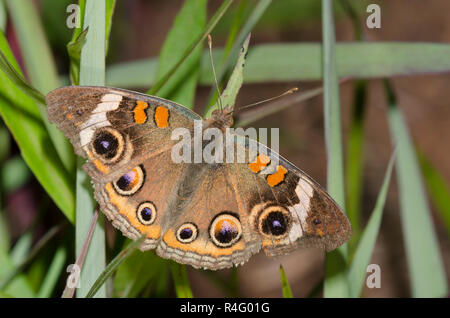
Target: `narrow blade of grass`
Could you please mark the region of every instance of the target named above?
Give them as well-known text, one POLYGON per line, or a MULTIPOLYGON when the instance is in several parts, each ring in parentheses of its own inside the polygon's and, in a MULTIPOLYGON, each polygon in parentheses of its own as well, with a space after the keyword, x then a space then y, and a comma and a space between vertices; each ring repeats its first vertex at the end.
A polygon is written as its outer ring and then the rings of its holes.
POLYGON ((51 263, 47 271, 42 284, 37 294, 37 298, 46 298, 51 297, 55 287, 59 279, 67 258, 67 254, 66 247, 62 245, 57 248, 57 249, 54 255, 51 263))
POLYGON ((7 253, 9 251, 11 242, 10 243, 10 238, 9 227, 4 216, 4 214, 1 204, 0 206, 0 250, 1 250, 7 253))
POLYGON ((5 6, 4 0, 0 0, 0 30, 3 32, 5 32, 7 23, 7 14, 5 6))
POLYGON ((103 272, 99 275, 97 279, 92 286, 86 296, 86 298, 90 298, 95 297, 98 291, 103 287, 106 280, 112 276, 112 274, 116 272, 118 268, 139 246, 145 239, 146 237, 145 235, 141 235, 141 237, 135 241, 128 245, 128 247, 121 251, 106 267, 103 272))
MULTIPOLYGON (((436 43, 378 42, 366 43, 336 43, 336 63, 339 77, 366 78, 375 78, 405 75, 413 75, 450 72, 450 59, 444 57, 450 56, 450 44, 436 43)), ((321 60, 322 48, 321 43, 290 43, 286 44, 277 43, 273 44, 264 44, 252 46, 252 50, 247 60, 245 83, 287 82, 300 81, 314 81, 322 79, 322 64, 321 60)), ((116 87, 147 87, 155 84, 158 61, 156 57, 112 65, 107 68, 107 84, 116 87)), ((201 85, 210 85, 214 82, 210 69, 210 61, 209 54, 206 49, 202 54, 200 80, 201 85)), ((223 50, 214 49, 213 53, 215 65, 219 65, 223 50)))
POLYGON ((183 6, 177 15, 173 25, 166 38, 160 53, 157 79, 164 79, 167 73, 173 74, 158 90, 158 96, 170 99, 192 109, 193 106, 194 96, 199 74, 198 70, 199 62, 201 55, 201 42, 197 43, 198 39, 203 39, 203 32, 206 22, 206 0, 198 1, 185 1, 183 6), (171 71, 178 64, 180 60, 184 60, 182 64, 177 66, 176 73, 171 71), (191 50, 192 43, 195 43, 195 47, 191 50), (188 55, 185 55, 189 49, 188 55))
MULTIPOLYGON (((245 23, 231 47, 228 52, 226 47, 222 58, 224 62, 220 64, 217 80, 221 84, 227 72, 232 65, 231 63, 237 58, 239 54, 239 50, 243 45, 244 42, 248 37, 254 27, 260 19, 263 14, 272 2, 271 0, 262 0, 257 2, 249 17, 247 18, 245 23)), ((215 89, 214 84, 210 92, 210 96, 209 101, 214 95, 215 89)))
MULTIPOLYGON (((99 215, 98 209, 96 209, 91 219, 89 227, 79 252, 77 255, 76 261, 74 265, 78 267, 80 274, 85 262, 86 257, 97 223, 99 215)), ((77 287, 81 284, 80 277, 76 277, 77 281, 76 286, 69 286, 67 282, 61 298, 73 298, 75 292, 75 288, 79 288, 77 287)))
POLYGON ((9 62, 5 55, 0 50, 0 68, 9 79, 19 88, 26 94, 32 98, 37 102, 45 104, 45 97, 43 94, 26 82, 22 75, 17 72, 14 67, 9 62))
MULTIPOLYGON (((80 14, 80 27, 75 29, 71 41, 67 45, 67 50, 69 55, 70 61, 70 79, 73 85, 79 85, 80 65, 81 55, 81 51, 86 39, 88 28, 84 29, 82 27, 84 24, 84 19, 86 4, 86 0, 79 0, 80 14)), ((114 13, 116 2, 115 0, 105 0, 106 10, 106 26, 105 24, 106 32, 105 54, 106 56, 108 51, 109 45, 109 37, 111 32, 112 24, 112 20, 114 13)))
MULTIPOLYGON (((101 86, 105 84, 105 55, 106 11, 105 0, 87 0, 86 4, 83 30, 89 27, 89 31, 86 36, 86 42, 81 51, 80 70, 80 85, 97 85, 101 86)), ((85 297, 105 267, 105 245, 104 222, 103 216, 101 213, 98 218, 93 235, 80 276, 80 287, 77 291, 77 297, 85 297)), ((89 230, 91 220, 95 212, 95 208, 96 204, 93 198, 91 185, 88 177, 81 168, 84 161, 80 158, 78 162, 76 188, 76 248, 77 254, 81 251, 85 238, 89 230)), ((96 297, 106 297, 106 289, 103 285, 96 294, 96 297)))
MULTIPOLYGON (((15 29, 17 33, 22 55, 24 59, 25 65, 31 84, 44 94, 60 86, 55 63, 42 27, 37 10, 35 5, 26 0, 16 0, 12 1, 8 0, 7 3, 15 29)), ((37 105, 44 123, 49 133, 49 136, 63 164, 69 173, 73 173, 75 165, 75 158, 72 147, 68 141, 55 125, 50 124, 47 114, 45 103, 38 102, 37 105)))
MULTIPOLYGON (((343 153, 342 148, 340 111, 339 92, 338 78, 335 54, 335 43, 333 11, 333 2, 330 0, 322 0, 323 54, 322 52, 323 64, 324 100, 325 138, 327 150, 327 187, 329 193, 341 207, 345 206, 343 153)), ((324 292, 324 297, 347 297, 349 292, 346 271, 347 246, 345 244, 334 251, 327 254, 326 261, 324 292)))
POLYGON ((192 43, 184 52, 181 57, 173 66, 170 70, 165 73, 148 92, 149 95, 155 94, 160 90, 173 75, 176 71, 196 48, 206 37, 213 29, 218 22, 231 4, 233 0, 225 0, 208 23, 205 28, 203 33, 198 36, 192 43))
MULTIPOLYGON (((156 282, 161 278, 167 277, 169 265, 167 260, 162 259, 153 252, 149 251, 145 252, 135 251, 129 258, 124 261, 122 265, 118 269, 114 279, 114 289, 117 296, 124 298, 138 297, 142 291, 144 289, 150 285, 152 288, 157 289, 156 282)), ((168 296, 164 292, 163 296, 168 296)), ((167 280, 171 280, 168 277, 167 280)))
POLYGON ((377 198, 376 204, 366 227, 365 228, 357 247, 349 271, 349 288, 351 297, 359 297, 360 294, 363 287, 364 279, 366 275, 366 270, 373 252, 381 223, 384 207, 389 186, 393 167, 395 160, 395 151, 391 157, 384 179, 377 198))
POLYGON ((193 298, 193 294, 189 284, 189 282, 185 266, 172 261, 170 263, 170 268, 172 273, 172 277, 174 281, 175 291, 178 298, 193 298))
MULTIPOLYGON (((66 222, 65 222, 53 227, 40 239, 26 256, 27 257, 19 259, 19 263, 14 266, 9 265, 9 270, 0 275, 0 290, 8 289, 8 288, 20 274, 29 263, 43 250, 52 239, 54 239, 67 224, 66 222)), ((8 258, 6 261, 10 260, 10 261, 14 263, 14 261, 8 258)), ((25 295, 21 297, 26 297, 25 295)))
POLYGON ((67 45, 67 49, 70 60, 70 78, 73 85, 78 85, 79 83, 80 68, 81 52, 83 45, 85 44, 87 33, 90 30, 87 28, 80 33, 71 41, 67 45))
POLYGON ((283 297, 286 298, 293 298, 293 295, 288 281, 283 267, 280 263, 280 274, 282 289, 283 297))
POLYGON ((111 32, 112 26, 112 20, 114 15, 116 3, 116 0, 106 0, 105 4, 106 6, 106 26, 105 24, 106 30, 106 41, 105 46, 106 56, 109 49, 109 40, 111 32))
POLYGON ((29 253, 32 243, 33 236, 33 232, 31 231, 26 231, 18 240, 11 250, 10 255, 11 259, 16 266, 22 263, 26 258, 29 253))
MULTIPOLYGON (((242 0, 240 2, 233 19, 233 21, 228 34, 227 41, 223 50, 223 53, 219 65, 216 65, 217 69, 221 70, 224 64, 227 60, 231 51, 234 45, 237 34, 243 22, 243 17, 247 3, 247 0, 242 0)), ((218 93, 216 89, 214 84, 211 88, 209 96, 207 105, 205 107, 212 105, 217 101, 218 93)), ((222 82, 218 80, 219 87, 222 88, 222 82)))
MULTIPOLYGON (((235 37, 234 32, 237 32, 233 29, 240 23, 240 17, 243 13, 245 7, 246 1, 241 1, 241 3, 235 23, 233 23, 225 48, 222 55, 221 62, 218 68, 219 70, 217 80, 220 86, 231 65, 231 61, 234 61, 238 56, 240 48, 248 35, 259 20, 270 4, 272 0, 262 0, 257 3, 251 13, 238 35, 236 40, 233 38, 235 37)), ((211 88, 208 100, 211 102, 207 105, 212 105, 217 99, 218 94, 215 89, 214 84, 211 88)))
POLYGON ((364 104, 366 100, 366 92, 367 82, 363 80, 356 81, 354 97, 355 96, 349 133, 347 142, 346 161, 345 169, 346 175, 346 212, 353 228, 353 236, 349 244, 352 248, 358 240, 361 230, 361 203, 363 187, 364 141, 364 104))
POLYGON ((421 169, 425 179, 427 185, 428 191, 434 205, 439 213, 444 224, 447 230, 448 235, 450 236, 450 187, 436 168, 426 156, 424 153, 420 152, 418 156, 421 169))
MULTIPOLYGON (((243 81, 243 73, 245 65, 246 55, 247 55, 250 38, 250 34, 242 45, 241 51, 234 69, 232 74, 228 82, 225 90, 221 93, 220 99, 222 107, 230 107, 234 109, 236 97, 242 85, 243 81)), ((206 118, 209 117, 214 110, 219 109, 220 105, 219 100, 212 106, 206 110, 205 115, 206 118)))
MULTIPOLYGON (((0 291, 12 297, 32 297, 36 296, 24 274, 19 274, 6 285, 0 287, 0 291)), ((5 279, 14 269, 16 267, 13 262, 10 258, 6 251, 0 249, 0 280, 5 282, 5 279)))
POLYGON ((405 247, 413 297, 444 297, 448 291, 447 281, 436 235, 430 213, 415 152, 408 129, 400 109, 396 104, 395 96, 388 82, 385 82, 389 101, 388 119, 392 138, 397 148, 397 175, 399 191, 401 219, 405 247))
POLYGON ((238 34, 239 29, 240 29, 243 22, 243 17, 247 3, 247 0, 244 0, 240 1, 239 6, 236 11, 237 11, 233 19, 233 22, 229 31, 226 44, 225 45, 221 59, 221 63, 219 65, 219 70, 223 65, 223 63, 225 63, 233 47, 236 43, 236 41, 235 40, 238 34))
MULTIPOLYGON (((4 121, 17 143, 20 149, 23 158, 35 176, 56 204, 72 223, 74 222, 75 198, 73 187, 73 178, 67 171, 60 159, 53 145, 47 141, 50 137, 43 123, 34 101, 16 86, 5 73, 0 72, 0 113, 4 121)), ((4 56, 15 71, 20 74, 19 67, 13 55, 3 34, 0 31, 0 49, 4 56)))

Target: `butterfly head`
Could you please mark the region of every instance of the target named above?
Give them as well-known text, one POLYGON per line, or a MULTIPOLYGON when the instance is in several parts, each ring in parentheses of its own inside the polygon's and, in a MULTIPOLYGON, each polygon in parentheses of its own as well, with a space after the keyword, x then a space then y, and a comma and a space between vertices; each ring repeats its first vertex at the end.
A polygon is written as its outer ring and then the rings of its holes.
POLYGON ((233 126, 233 118, 231 114, 233 110, 232 109, 231 107, 224 107, 226 108, 214 110, 211 115, 212 116, 205 121, 208 123, 206 123, 208 127, 215 127, 220 129, 224 131, 229 127, 233 126))

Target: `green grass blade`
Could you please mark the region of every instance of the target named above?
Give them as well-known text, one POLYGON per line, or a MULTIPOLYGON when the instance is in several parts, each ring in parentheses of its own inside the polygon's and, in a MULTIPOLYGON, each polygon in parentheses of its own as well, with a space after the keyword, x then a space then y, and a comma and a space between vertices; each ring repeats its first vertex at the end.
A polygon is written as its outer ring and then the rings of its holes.
POLYGON ((11 139, 10 135, 8 131, 2 121, 0 121, 0 163, 3 163, 10 153, 11 139))
POLYGON ((79 78, 80 72, 80 66, 81 54, 82 48, 85 43, 88 30, 87 28, 76 36, 74 39, 67 44, 67 49, 70 61, 70 78, 73 85, 78 85, 80 80, 79 78))
POLYGON ((178 298, 193 298, 193 294, 189 284, 189 282, 185 266, 172 261, 170 263, 170 268, 172 273, 172 277, 174 281, 175 291, 178 298))
POLYGON ((232 46, 228 54, 224 55, 227 57, 223 65, 223 73, 219 74, 218 81, 220 82, 229 66, 230 66, 233 60, 239 55, 239 51, 248 37, 252 30, 258 22, 273 0, 262 0, 257 2, 249 17, 246 19, 245 23, 242 28, 232 46))
POLYGON ((8 9, 18 37, 22 55, 23 56, 26 70, 31 83, 40 91, 46 95, 51 90, 59 87, 59 81, 55 64, 45 35, 41 23, 40 18, 35 5, 26 0, 7 0, 8 9))
MULTIPOLYGON (((83 30, 89 27, 89 31, 86 36, 86 42, 81 51, 80 72, 80 85, 104 85, 105 81, 105 40, 106 24, 105 19, 106 13, 105 0, 87 0, 86 5, 83 30)), ((77 291, 77 297, 85 297, 105 267, 105 260, 106 256, 105 249, 104 218, 100 213, 80 276, 80 287, 77 291)), ((78 163, 76 187, 76 250, 78 255, 82 248, 86 236, 89 230, 91 220, 95 212, 95 208, 96 204, 93 198, 92 191, 92 187, 88 177, 81 168, 84 161, 80 158, 78 163)), ((106 288, 102 285, 96 294, 96 297, 106 297, 106 288)))
MULTIPOLYGON (((16 279, 21 276, 20 274, 24 269, 48 244, 67 224, 64 222, 59 225, 55 226, 48 231, 35 245, 28 254, 23 257, 22 256, 16 261, 20 262, 15 265, 13 260, 8 257, 4 257, 3 261, 7 262, 10 261, 8 270, 2 273, 0 267, 0 290, 8 290, 9 287, 13 285, 16 279)), ((0 255, 0 264, 2 264, 2 258, 0 255)))
POLYGON ((204 29, 204 32, 197 37, 192 43, 184 52, 175 64, 164 74, 148 92, 148 94, 156 94, 166 83, 173 75, 178 68, 182 65, 189 56, 191 54, 213 29, 218 22, 231 4, 233 0, 225 0, 210 20, 204 29))
MULTIPOLYGON (((67 50, 69 55, 70 61, 70 78, 73 85, 79 85, 80 65, 81 55, 81 51, 86 39, 88 28, 84 29, 80 28, 76 28, 73 34, 72 39, 67 45, 67 50)), ((107 55, 109 44, 109 37, 111 32, 112 24, 112 20, 114 13, 116 2, 115 0, 105 0, 106 10, 106 26, 105 24, 106 32, 106 41, 105 45, 106 55, 107 55)), ((86 0, 79 0, 80 14, 80 25, 82 26, 84 23, 84 17, 86 5, 86 0)))
POLYGON ((239 29, 240 29, 243 22, 243 17, 247 3, 247 0, 244 0, 240 1, 239 6, 235 15, 233 19, 233 22, 230 29, 228 34, 227 41, 224 48, 223 53, 219 67, 219 70, 223 65, 223 63, 225 63, 232 49, 236 42, 235 40, 238 34, 239 29))
MULTIPOLYGON (((97 222, 99 217, 99 213, 98 209, 96 209, 90 223, 87 233, 84 238, 82 245, 78 253, 77 252, 77 257, 74 266, 77 266, 78 270, 78 273, 81 273, 92 238, 97 225, 97 222)), ((80 282, 79 277, 71 276, 76 280, 76 284, 69 285, 66 280, 66 285, 63 291, 61 298, 73 298, 76 288, 80 287, 80 282)), ((71 275, 76 273, 71 270, 71 275)), ((75 282, 73 279, 72 281, 74 284, 75 282)))
POLYGON ((346 213, 352 225, 353 235, 349 244, 352 248, 359 239, 362 225, 361 222, 361 204, 362 194, 364 186, 363 181, 364 147, 364 105, 366 98, 367 82, 363 80, 358 80, 355 86, 355 97, 349 133, 347 143, 345 173, 346 171, 346 213))
POLYGON ((3 32, 5 32, 7 23, 7 14, 5 6, 4 0, 0 0, 0 30, 3 32))
POLYGON ((201 0, 197 1, 185 1, 183 6, 176 17, 174 23, 167 36, 161 50, 158 69, 157 79, 165 80, 166 74, 173 74, 170 79, 163 83, 165 85, 158 88, 158 96, 170 99, 192 109, 193 105, 195 90, 198 79, 198 71, 199 61, 201 54, 201 41, 197 43, 198 39, 203 39, 203 34, 206 22, 206 0, 201 0), (176 73, 171 73, 173 68, 177 66, 176 73), (180 60, 184 60, 182 64, 178 65, 180 60), (191 51, 192 43, 196 43, 191 51), (189 54, 185 55, 188 50, 189 54))
MULTIPOLYGON (((336 43, 336 63, 339 77, 366 78, 375 78, 405 75, 413 75, 450 72, 450 59, 446 58, 450 53, 450 44, 438 43, 378 42, 367 43, 336 43)), ((322 48, 320 43, 294 43, 284 44, 277 43, 252 46, 252 50, 247 60, 245 83, 285 82, 300 81, 314 81, 322 79, 322 48)), ((154 85, 158 62, 156 57, 112 65, 107 68, 107 84, 116 87, 146 87, 154 85)), ((211 72, 209 53, 206 49, 202 54, 200 80, 201 85, 210 85, 214 82, 211 72)), ((213 52, 215 65, 219 65, 223 50, 216 49, 213 52)))
MULTIPOLYGON (((232 74, 227 84, 226 89, 221 93, 220 100, 222 107, 230 107, 234 109, 236 97, 242 85, 243 81, 243 73, 245 65, 246 55, 247 55, 250 38, 249 35, 244 42, 241 51, 234 69, 232 74)), ((220 108, 220 104, 218 100, 213 106, 206 110, 205 115, 206 118, 210 117, 211 113, 215 110, 220 108)))
POLYGON ((288 281, 285 273, 284 269, 280 263, 280 276, 282 288, 283 297, 286 298, 293 298, 293 295, 288 281))
MULTIPOLYGON (((232 36, 229 37, 228 41, 222 56, 222 60, 220 64, 217 80, 219 84, 222 82, 228 70, 230 69, 232 61, 233 61, 238 57, 240 48, 241 48, 244 42, 249 35, 251 31, 260 19, 263 14, 271 3, 271 0, 262 0, 257 2, 249 17, 246 20, 244 25, 236 38, 230 48, 230 41, 232 38, 232 36)), ((217 93, 214 84, 211 89, 210 96, 217 96, 217 93)), ((243 11, 244 2, 243 1, 242 9, 238 8, 243 11)))
POLYGON ((419 161, 423 175, 425 179, 429 194, 435 207, 440 214, 442 220, 447 230, 448 235, 450 236, 450 187, 439 172, 433 165, 429 159, 423 153, 419 152, 418 155, 419 161))
MULTIPOLYGON (((48 142, 49 138, 48 132, 36 107, 35 102, 14 84, 5 73, 0 72, 0 113, 4 121, 17 143, 20 149, 23 158, 33 173, 49 195, 72 223, 74 220, 74 208, 75 197, 73 189, 73 177, 69 175, 52 144, 48 142)), ((0 49, 5 57, 16 72, 20 72, 18 65, 13 55, 3 34, 0 31, 0 49)))
MULTIPOLYGON (((7 0, 10 15, 17 33, 21 50, 28 76, 32 85, 38 90, 44 94, 60 86, 56 68, 51 52, 40 21, 36 6, 27 0, 7 0)), ((69 173, 73 173, 75 165, 75 158, 72 147, 68 141, 55 125, 50 124, 47 114, 45 103, 37 103, 43 121, 49 133, 50 138, 63 164, 69 173)))
MULTIPOLYGON (((238 32, 241 27, 243 22, 243 18, 247 3, 247 0, 241 0, 233 18, 233 21, 229 30, 227 41, 223 50, 223 53, 220 61, 220 65, 215 65, 216 68, 221 71, 225 63, 228 59, 230 53, 235 43, 236 36, 238 35, 238 32)), ((208 100, 209 101, 206 107, 213 104, 217 101, 218 93, 214 85, 212 85, 211 88, 208 100)), ((218 81, 219 87, 223 87, 221 81, 218 81)))
MULTIPOLYGON (((156 289, 155 285, 160 277, 162 279, 167 277, 169 265, 167 260, 162 259, 153 252, 149 251, 143 253, 139 251, 136 251, 127 259, 123 263, 118 269, 114 279, 114 287, 116 295, 123 298, 134 297, 138 297, 143 289, 144 289, 150 285, 152 288, 156 289)), ((163 296, 168 296, 164 292, 163 296)))
POLYGON ((86 4, 86 0, 80 0, 78 1, 79 9, 79 17, 80 27, 76 27, 74 30, 71 41, 75 41, 84 30, 83 28, 84 24, 85 14, 86 4))
POLYGON ((8 225, 4 216, 3 210, 0 204, 0 250, 1 250, 7 253, 9 251, 11 242, 10 241, 10 235, 8 225))
POLYGON ((47 271, 43 282, 37 294, 37 298, 47 298, 51 296, 58 281, 63 270, 67 257, 67 252, 65 246, 61 245, 57 249, 54 255, 51 263, 47 271))
POLYGON ((9 79, 19 88, 26 94, 32 98, 39 103, 45 104, 45 97, 43 94, 26 82, 22 75, 17 72, 14 67, 9 62, 5 55, 0 50, 0 68, 9 79))
POLYGON ((106 267, 103 272, 99 275, 97 279, 92 286, 86 296, 87 298, 91 298, 97 295, 98 291, 103 287, 107 279, 111 277, 113 273, 115 273, 120 265, 129 257, 133 254, 133 253, 145 239, 147 237, 143 234, 138 240, 134 241, 130 244, 115 257, 106 267))
POLYGON ((13 247, 10 252, 10 257, 14 264, 17 266, 22 263, 25 260, 29 253, 32 243, 33 236, 33 232, 31 231, 27 231, 21 236, 13 247))
POLYGON ((402 228, 411 284, 411 292, 413 297, 443 297, 447 295, 448 289, 446 276, 432 219, 430 213, 415 152, 408 129, 400 109, 396 104, 395 96, 390 85, 386 83, 389 100, 389 110, 388 117, 391 135, 397 147, 398 152, 396 169, 399 191, 402 228))
MULTIPOLYGON (((329 193, 341 207, 345 207, 343 152, 342 147, 338 75, 335 56, 335 43, 333 13, 333 6, 331 0, 322 0, 323 56, 324 106, 325 138, 327 150, 327 188, 329 193)), ((332 252, 327 254, 326 261, 324 292, 324 297, 347 297, 349 292, 346 271, 347 246, 343 245, 332 252)))
MULTIPOLYGON (((24 274, 16 275, 13 280, 9 282, 7 286, 0 288, 0 291, 13 297, 34 297, 34 292, 31 287, 24 274)), ((0 281, 3 281, 8 278, 7 275, 9 275, 16 267, 13 262, 10 258, 6 251, 0 249, 0 281)))
POLYGON ((105 47, 106 45, 106 56, 109 48, 109 40, 111 32, 112 26, 112 21, 114 14, 116 4, 116 0, 106 0, 105 4, 106 6, 106 42, 105 47))
POLYGON ((349 281, 350 297, 359 297, 360 294, 363 287, 364 279, 366 275, 366 270, 373 252, 381 223, 387 194, 389 187, 393 167, 395 160, 395 153, 393 153, 386 171, 383 183, 380 189, 377 199, 375 207, 361 237, 355 252, 349 271, 349 281))

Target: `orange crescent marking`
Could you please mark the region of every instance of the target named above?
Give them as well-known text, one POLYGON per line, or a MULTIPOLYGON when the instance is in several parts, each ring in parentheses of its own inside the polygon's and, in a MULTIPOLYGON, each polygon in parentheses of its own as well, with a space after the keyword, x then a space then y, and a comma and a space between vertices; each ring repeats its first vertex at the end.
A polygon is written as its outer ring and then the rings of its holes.
POLYGON ((168 127, 169 110, 163 107, 159 106, 158 106, 155 111, 155 113, 154 117, 156 125, 160 128, 163 128, 168 127))
POLYGON ((200 255, 207 255, 213 257, 218 257, 222 256, 231 255, 235 251, 244 250, 244 244, 243 240, 238 241, 234 245, 227 248, 219 248, 210 243, 205 244, 205 241, 198 237, 192 242, 188 243, 181 243, 176 239, 174 230, 168 229, 163 236, 163 240, 169 247, 181 250, 187 252, 191 252, 200 255))
POLYGON ((287 171, 283 166, 277 166, 277 171, 267 177, 267 181, 270 186, 273 187, 277 185, 282 182, 285 178, 285 173, 286 175, 287 171))
POLYGON ((101 160, 95 159, 94 158, 93 163, 98 170, 104 174, 106 174, 110 172, 110 169, 106 166, 99 161, 101 160))
POLYGON ((147 103, 143 101, 137 101, 137 104, 133 110, 134 114, 134 119, 137 124, 142 124, 146 122, 147 118, 145 111, 148 107, 148 103, 147 103))
POLYGON ((153 224, 149 226, 145 226, 139 222, 136 216, 136 207, 132 204, 128 198, 118 195, 113 188, 112 184, 108 183, 105 187, 109 200, 116 208, 119 214, 126 218, 132 227, 134 227, 139 233, 144 234, 151 239, 156 239, 160 238, 161 234, 161 226, 157 224, 153 224))
POLYGON ((263 154, 259 154, 257 157, 255 162, 249 163, 249 167, 252 172, 257 173, 261 171, 264 168, 270 163, 270 158, 266 156, 263 154))

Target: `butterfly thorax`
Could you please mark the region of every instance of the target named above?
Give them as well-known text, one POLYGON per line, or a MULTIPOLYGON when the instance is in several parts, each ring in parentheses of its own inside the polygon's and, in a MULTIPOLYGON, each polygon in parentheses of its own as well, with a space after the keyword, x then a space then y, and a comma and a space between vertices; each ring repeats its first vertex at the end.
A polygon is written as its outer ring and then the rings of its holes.
POLYGON ((209 118, 205 119, 203 123, 205 128, 215 127, 225 132, 226 128, 231 127, 233 124, 232 111, 231 107, 225 107, 224 109, 218 110, 214 110, 209 118))

